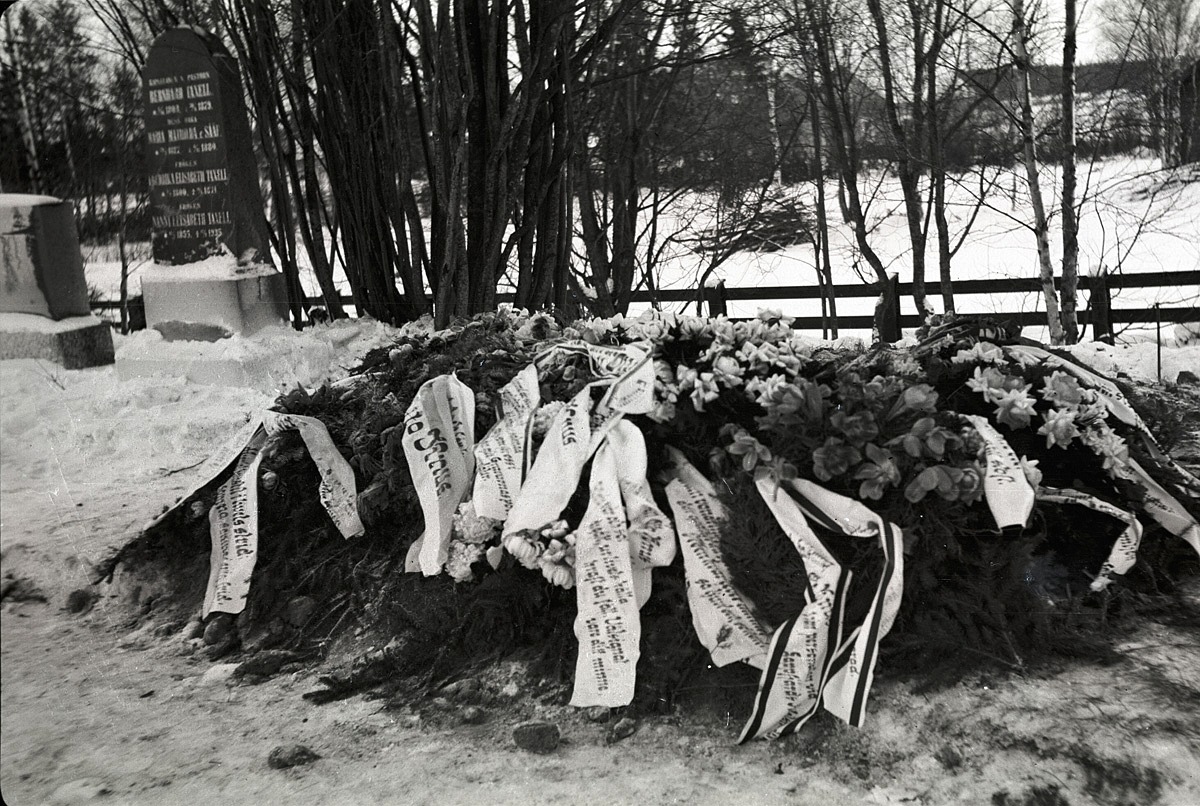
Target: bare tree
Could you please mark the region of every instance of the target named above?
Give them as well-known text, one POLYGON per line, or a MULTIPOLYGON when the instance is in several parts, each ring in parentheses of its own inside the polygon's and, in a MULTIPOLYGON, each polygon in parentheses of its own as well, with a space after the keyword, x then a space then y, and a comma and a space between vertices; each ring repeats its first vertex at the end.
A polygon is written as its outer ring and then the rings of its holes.
POLYGON ((1078 276, 1079 234, 1078 211, 1076 205, 1076 163, 1077 137, 1075 109, 1075 73, 1077 20, 1075 0, 1064 0, 1065 26, 1063 46, 1062 93, 1062 119, 1061 126, 1062 148, 1061 164, 1063 173, 1061 203, 1063 240, 1062 251, 1062 319, 1063 337, 1066 343, 1073 344, 1078 341, 1079 333, 1076 308, 1078 276))
POLYGON ((1113 56, 1123 62, 1132 62, 1148 72, 1148 81, 1142 93, 1147 115, 1153 130, 1153 138, 1164 166, 1173 164, 1181 156, 1177 153, 1180 143, 1180 109, 1178 83, 1183 69, 1193 64, 1200 56, 1200 2, 1196 0, 1106 0, 1101 9, 1102 33, 1113 56))
MULTIPOLYGON (((925 209, 919 183, 922 159, 927 142, 925 131, 928 106, 925 89, 932 54, 929 44, 931 19, 927 18, 927 8, 921 0, 906 0, 906 21, 911 44, 912 68, 905 77, 910 83, 908 103, 904 104, 897 86, 901 72, 892 60, 893 39, 881 0, 866 0, 874 27, 886 116, 895 151, 894 158, 904 201, 905 215, 912 250, 913 296, 919 314, 927 320, 932 311, 926 300, 925 283, 925 259, 927 236, 925 209)), ((941 37, 941 32, 933 32, 934 46, 941 37)))
POLYGON ((856 96, 863 86, 856 76, 856 61, 849 49, 850 43, 862 33, 853 31, 855 16, 830 0, 794 0, 783 9, 793 36, 800 40, 799 53, 815 62, 818 94, 822 107, 822 116, 830 136, 830 155, 839 175, 843 213, 853 228, 858 251, 866 261, 881 291, 888 278, 882 259, 870 243, 866 204, 859 186, 861 165, 859 145, 860 118, 856 96))
POLYGON ((1012 41, 1013 63, 1016 80, 1023 162, 1028 184, 1034 221, 1033 228, 1036 241, 1048 325, 1052 343, 1062 345, 1064 338, 1058 296, 1055 288, 1048 233, 1048 222, 1040 182, 1036 138, 1037 134, 1033 112, 1030 79, 1032 64, 1028 43, 1030 27, 1024 0, 1012 0, 1012 41))

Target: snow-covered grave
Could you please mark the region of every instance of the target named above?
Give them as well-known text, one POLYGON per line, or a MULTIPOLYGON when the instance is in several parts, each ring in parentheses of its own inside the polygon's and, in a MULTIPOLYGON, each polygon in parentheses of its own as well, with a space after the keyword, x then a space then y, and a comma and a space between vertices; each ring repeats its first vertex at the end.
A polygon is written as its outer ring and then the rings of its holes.
MULTIPOLYGON (((453 583, 413 595, 460 598, 466 619, 446 635, 433 625, 397 633, 409 664, 429 657, 421 642, 436 634, 469 661, 496 637, 466 638, 478 624, 527 620, 521 609, 472 615, 470 604, 494 578, 533 592, 549 584, 551 609, 577 610, 573 705, 620 708, 635 701, 642 608, 655 611, 686 576, 687 602, 675 602, 718 667, 740 660, 765 671, 743 738, 788 734, 823 706, 851 724, 861 724, 881 641, 898 618, 906 641, 927 639, 919 614, 927 609, 962 617, 960 602, 938 599, 941 584, 982 585, 983 606, 1013 608, 1031 594, 1068 608, 1105 606, 1078 596, 1100 595, 1135 566, 1146 529, 1155 529, 1153 556, 1164 538, 1200 549, 1200 529, 1190 513, 1195 477, 1161 453, 1146 425, 1118 388, 1090 369, 985 325, 954 325, 922 342, 871 351, 850 342, 824 343, 796 335, 783 315, 767 311, 749 323, 654 314, 628 319, 582 321, 560 332, 551 318, 500 313, 437 334, 418 324, 396 332, 364 320, 222 340, 243 358, 291 344, 271 377, 282 394, 272 403, 261 391, 109 375, 78 379, 27 365, 11 367, 16 381, 85 393, 98 428, 58 431, 44 403, 5 417, 5 435, 35 454, 70 434, 51 468, 65 482, 68 462, 104 462, 108 476, 95 492, 114 501, 136 483, 154 487, 178 471, 174 506, 147 519, 138 538, 131 522, 117 552, 112 533, 67 570, 77 575, 101 559, 101 578, 152 590, 159 603, 213 626, 210 655, 310 641, 322 619, 284 624, 299 599, 341 613, 342 592, 291 582, 288 567, 349 563, 383 573, 370 629, 388 629, 384 611, 407 600, 388 593, 400 548, 409 572, 453 583), (1028 590, 959 578, 934 546, 960 529, 961 552, 1000 551, 991 562, 1031 575, 1028 590), (1078 556, 1047 554, 1045 572, 1003 544, 1023 534, 1036 546, 1080 539, 1089 545, 1078 556), (1089 535, 1048 535, 1045 519, 1064 509, 1095 512, 1089 535), (774 559, 770 533, 791 537, 799 557, 774 559), (789 561, 808 576, 806 585, 774 577, 789 561), (879 584, 866 612, 865 588, 850 581, 864 574, 879 584), (886 561, 881 579, 867 547, 877 541, 886 561), (338 357, 359 366, 351 377, 336 380, 338 357), (943 581, 932 588, 907 562, 943 581), (801 639, 812 631, 831 638, 811 646, 801 639), (176 407, 187 425, 155 412, 176 407), (169 468, 163 444, 179 451, 169 468), (407 513, 418 508, 424 532, 407 513)), ((1146 376, 1153 345, 1119 347, 1076 348, 1091 365, 1146 376)), ((1017 662, 1040 627, 1011 643, 1026 614, 973 640, 988 650, 1003 634, 1017 662)), ((1177 377, 1200 353, 1193 345, 1166 351, 1163 375, 1177 377)), ((5 485, 21 496, 36 476, 28 471, 5 485)), ((165 362, 180 343, 158 342, 165 362)))

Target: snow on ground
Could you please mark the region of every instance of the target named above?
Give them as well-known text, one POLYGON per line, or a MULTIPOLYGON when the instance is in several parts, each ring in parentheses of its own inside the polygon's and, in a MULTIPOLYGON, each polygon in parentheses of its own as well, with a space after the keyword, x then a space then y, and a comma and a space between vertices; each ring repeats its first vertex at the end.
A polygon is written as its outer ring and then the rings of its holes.
POLYGON ((314 327, 299 333, 282 328, 268 328, 251 337, 234 337, 213 344, 163 342, 155 330, 115 337, 118 356, 153 356, 159 365, 176 365, 179 374, 123 378, 116 365, 68 372, 55 364, 32 359, 0 360, 0 552, 19 546, 51 561, 38 566, 52 585, 69 578, 81 585, 85 574, 77 562, 64 564, 66 556, 94 562, 108 545, 127 537, 193 480, 189 472, 255 412, 271 406, 277 394, 299 383, 309 388, 344 375, 371 347, 390 343, 396 330, 371 320, 355 320, 314 327), (263 384, 254 379, 246 387, 187 382, 188 364, 214 355, 259 365, 256 356, 270 357, 270 375, 263 384), (55 527, 46 534, 42 517, 51 517, 55 527), (63 543, 49 546, 45 540, 52 535, 63 543), (96 521, 106 521, 106 529, 95 529, 96 521), (142 493, 153 485, 153 495, 142 493))
POLYGON ((1086 342, 1067 348, 1075 356, 1098 371, 1113 376, 1127 377, 1140 382, 1152 383, 1157 381, 1176 382, 1181 372, 1187 371, 1200 377, 1200 343, 1178 348, 1166 347, 1160 350, 1154 342, 1144 341, 1113 346, 1096 342, 1086 342))
MULTIPOLYGON (((1089 274, 1104 266, 1112 273, 1200 270, 1200 243, 1196 222, 1200 214, 1200 178, 1193 170, 1157 171, 1153 159, 1115 158, 1080 168, 1080 198, 1084 199, 1080 221, 1080 273, 1089 274)), ((1038 277, 1038 261, 1026 184, 1009 170, 987 175, 992 186, 953 261, 954 280, 1038 277)), ((901 281, 912 281, 911 251, 898 179, 876 176, 868 181, 870 242, 889 272, 898 274, 901 281)), ((798 245, 772 253, 738 253, 716 272, 729 288, 783 285, 815 285, 815 254, 811 245, 798 245)), ((853 284, 871 276, 869 268, 859 256, 852 228, 842 223, 836 211, 836 183, 825 188, 831 204, 831 251, 835 284, 853 284)), ((1146 307, 1160 302, 1164 307, 1200 306, 1200 288, 1127 289, 1113 292, 1113 308, 1146 307)), ((1040 294, 956 295, 956 308, 962 313, 1045 310, 1040 294)), ((981 197, 977 176, 965 176, 947 188, 951 238, 960 238, 981 197)), ((659 277, 660 288, 694 288, 697 259, 684 249, 676 249, 659 277)), ((1058 169, 1045 166, 1042 177, 1046 206, 1052 217, 1050 224, 1051 253, 1057 270, 1061 254, 1061 223, 1054 189, 1061 186, 1058 169)), ((791 315, 819 316, 819 301, 772 300, 729 304, 730 316, 753 316, 757 306, 781 307, 791 315)), ((874 298, 838 300, 838 314, 873 314, 874 298)), ((926 280, 938 277, 936 240, 931 236, 926 255, 926 280)), ((815 190, 802 185, 793 190, 815 207, 815 190)), ((901 300, 903 313, 917 313, 910 296, 901 300)), ((930 295, 936 312, 943 311, 940 297, 930 295)), ((1037 329, 1027 328, 1025 336, 1045 338, 1037 329)), ((1081 291, 1079 308, 1086 308, 1089 294, 1081 291)), ((673 223, 666 221, 660 229, 670 232, 673 223)))
POLYGON ((146 329, 118 339, 116 349, 119 373, 126 378, 138 375, 174 375, 200 383, 240 383, 270 393, 291 389, 298 384, 310 388, 343 374, 372 348, 392 343, 398 331, 372 319, 338 320, 308 328, 299 334, 287 325, 268 326, 249 337, 236 335, 213 342, 167 341, 156 329, 146 329))
MULTIPOLYGON (((491 709, 485 724, 468 726, 384 707, 363 697, 317 708, 299 696, 317 687, 320 669, 285 674, 259 686, 227 685, 228 668, 180 651, 177 636, 129 630, 126 610, 101 606, 81 617, 60 610, 68 591, 88 585, 90 564, 126 540, 195 481, 196 465, 274 396, 260 390, 191 383, 181 378, 122 378, 114 367, 70 371, 36 360, 0 360, 0 556, 4 573, 31 579, 50 602, 3 604, 3 728, 0 779, 8 803, 190 804, 218 798, 226 804, 425 803, 452 804, 677 803, 822 804, 1136 803, 1195 804, 1200 796, 1192 741, 1200 712, 1189 698, 1197 660, 1194 635, 1159 626, 1135 636, 1121 665, 1076 664, 1054 675, 979 676, 938 692, 918 694, 892 675, 876 685, 867 725, 859 730, 821 719, 790 741, 733 746, 744 708, 643 718, 637 734, 609 747, 600 726, 568 706, 536 701, 491 709), (561 724, 567 742, 551 756, 533 756, 511 746, 511 725, 532 717, 561 724), (323 757, 309 768, 270 770, 265 761, 273 746, 300 741, 323 757)), ((267 332, 235 345, 242 356, 293 342, 280 360, 298 377, 334 377, 392 331, 376 323, 359 321, 297 333, 267 332)), ((1146 375, 1146 348, 1082 347, 1079 351, 1138 377, 1146 375)), ((118 339, 119 350, 139 341, 146 352, 179 361, 181 347, 142 336, 118 339)), ((1200 365, 1200 347, 1163 352, 1168 371, 1200 365)))
MULTIPOLYGON (((1104 266, 1112 273, 1200 270, 1200 177, 1194 168, 1160 172, 1154 159, 1117 156, 1080 168, 1080 273, 1088 274, 1104 266)), ((951 237, 957 240, 974 213, 978 198, 985 200, 953 261, 955 280, 1037 277, 1038 264, 1026 183, 1015 170, 988 170, 982 195, 979 175, 964 175, 947 187, 951 237)), ((889 270, 906 282, 912 279, 910 250, 898 181, 887 175, 872 175, 863 180, 865 196, 870 199, 871 242, 889 270)), ((783 285, 816 285, 812 245, 798 245, 772 253, 740 252, 715 272, 731 288, 783 285)), ((842 223, 836 211, 836 181, 825 187, 831 206, 831 243, 835 284, 856 284, 871 273, 858 255, 852 228, 842 223)), ((695 289, 704 259, 681 241, 665 246, 656 285, 664 289, 695 289)), ((711 201, 691 194, 681 198, 658 222, 659 239, 703 229, 712 222, 711 201)), ((1124 289, 1113 293, 1114 308, 1200 305, 1200 288, 1124 289)), ((983 313, 1013 310, 1045 310, 1039 293, 959 296, 955 302, 962 313, 983 313)), ((85 248, 87 279, 104 297, 116 297, 121 268, 113 247, 85 248)), ((1043 166, 1042 177, 1046 206, 1051 216, 1050 236, 1055 265, 1061 254, 1061 231, 1056 190, 1061 184, 1056 166, 1043 166)), ((819 316, 817 300, 769 300, 730 304, 730 316, 753 316, 759 307, 780 307, 793 316, 819 316)), ((138 293, 141 273, 149 270, 149 247, 135 244, 130 294, 138 293)), ((840 314, 872 314, 874 299, 839 300, 840 314)), ((927 279, 937 279, 936 241, 931 238, 927 258, 927 279)), ((319 294, 311 269, 302 265, 302 283, 310 297, 319 294)), ((815 189, 809 184, 787 189, 815 206, 815 189)), ((1126 332, 1129 338, 1153 337, 1151 325, 1126 332)), ((902 311, 916 313, 911 298, 903 299, 902 311)), ((337 285, 348 294, 348 285, 339 270, 337 285)), ((1030 327, 1024 335, 1041 339, 1045 335, 1030 327)), ((941 298, 931 298, 937 312, 942 310, 941 298)), ((1080 309, 1087 305, 1088 293, 1081 293, 1080 309)), ((845 335, 868 335, 861 331, 847 331, 845 335)), ((576 254, 583 254, 582 243, 576 243, 576 254)), ((670 304, 669 309, 682 309, 684 304, 670 304)))

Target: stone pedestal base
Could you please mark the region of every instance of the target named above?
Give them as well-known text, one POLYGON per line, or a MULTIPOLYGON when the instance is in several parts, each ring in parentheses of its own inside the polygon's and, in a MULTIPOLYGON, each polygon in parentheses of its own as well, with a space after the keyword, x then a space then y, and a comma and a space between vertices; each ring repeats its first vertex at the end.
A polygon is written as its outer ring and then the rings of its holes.
POLYGON ((283 274, 270 267, 254 267, 222 278, 189 272, 189 266, 177 267, 156 267, 141 280, 146 312, 147 325, 161 332, 166 339, 212 341, 234 334, 248 335, 266 326, 286 323, 288 314, 286 286, 283 274))
POLYGON ((114 345, 110 325, 93 316, 78 316, 56 321, 38 315, 19 313, 2 313, 0 317, 0 359, 31 358, 48 360, 60 364, 67 370, 114 364, 114 345))

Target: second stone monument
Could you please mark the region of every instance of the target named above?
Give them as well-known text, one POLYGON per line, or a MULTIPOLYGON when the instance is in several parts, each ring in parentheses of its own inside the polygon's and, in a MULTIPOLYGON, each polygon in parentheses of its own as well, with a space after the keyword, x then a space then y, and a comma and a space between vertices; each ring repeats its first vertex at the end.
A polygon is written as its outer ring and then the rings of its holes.
POLYGON ((154 266, 141 278, 148 324, 170 338, 212 339, 235 333, 245 334, 287 320, 286 284, 283 275, 270 264, 264 212, 236 62, 214 36, 194 28, 174 28, 160 35, 150 50, 143 76, 152 221, 154 266))

